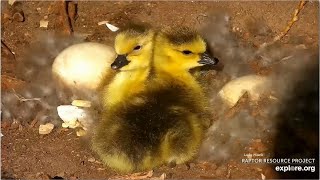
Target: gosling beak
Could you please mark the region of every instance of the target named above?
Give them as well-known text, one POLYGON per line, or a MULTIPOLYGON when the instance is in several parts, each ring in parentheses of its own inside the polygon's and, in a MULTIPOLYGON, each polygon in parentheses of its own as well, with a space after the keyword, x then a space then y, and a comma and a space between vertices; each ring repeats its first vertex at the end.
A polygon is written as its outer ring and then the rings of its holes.
POLYGON ((198 63, 206 65, 216 65, 219 61, 217 58, 213 57, 212 57, 206 52, 204 52, 201 57, 200 61, 198 61, 198 63))
POLYGON ((128 65, 130 62, 131 61, 128 61, 125 55, 118 55, 114 62, 111 64, 111 68, 115 70, 117 70, 123 67, 124 66, 128 65))

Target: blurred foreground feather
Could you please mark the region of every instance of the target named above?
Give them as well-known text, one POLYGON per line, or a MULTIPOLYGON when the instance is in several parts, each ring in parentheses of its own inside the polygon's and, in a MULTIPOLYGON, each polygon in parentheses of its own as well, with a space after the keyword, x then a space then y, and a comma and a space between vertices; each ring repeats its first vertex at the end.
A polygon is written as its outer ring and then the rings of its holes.
POLYGON ((36 116, 38 112, 42 112, 42 116, 38 117, 41 123, 50 122, 59 123, 56 111, 56 107, 61 103, 57 95, 55 84, 52 77, 52 64, 56 56, 65 48, 73 44, 79 43, 83 41, 84 38, 72 36, 62 36, 51 34, 43 34, 32 44, 31 44, 29 49, 24 52, 23 58, 19 61, 15 72, 17 77, 15 79, 21 80, 25 82, 23 86, 15 90, 9 89, 2 92, 2 118, 6 120, 11 120, 15 119, 22 123, 31 122, 36 116), (20 99, 29 99, 29 101, 25 101, 20 99), (31 101, 31 99, 38 99, 35 101, 31 101))
MULTIPOLYGON (((199 160, 212 161, 218 163, 225 162, 231 159, 243 157, 243 153, 249 151, 251 142, 255 139, 269 140, 278 133, 281 133, 282 129, 278 129, 278 122, 287 120, 276 118, 282 104, 283 108, 288 106, 285 99, 295 95, 293 88, 300 79, 309 79, 308 81, 318 84, 314 78, 308 78, 305 72, 306 67, 318 67, 317 52, 314 51, 301 44, 292 44, 282 45, 278 42, 269 44, 263 48, 254 47, 245 42, 243 42, 232 32, 228 15, 224 13, 218 13, 213 15, 208 25, 203 29, 203 33, 210 45, 211 50, 217 55, 223 65, 222 70, 217 72, 215 78, 208 88, 208 92, 212 99, 212 109, 217 119, 207 133, 207 136, 202 145, 199 160), (267 67, 271 69, 269 73, 265 76, 270 82, 270 86, 263 85, 262 88, 265 88, 264 94, 256 101, 250 101, 244 97, 231 109, 217 96, 217 92, 230 80, 254 73, 250 66, 253 62, 262 67, 267 67)), ((318 101, 309 105, 309 109, 317 109, 318 105, 318 101)), ((310 112, 303 112, 296 108, 296 113, 304 113, 307 117, 310 112)), ((303 99, 296 99, 296 103, 303 99)), ((318 96, 313 96, 314 99, 318 99, 318 96)), ((272 153, 271 149, 267 149, 267 151, 272 153)), ((315 135, 319 130, 314 130, 315 135)), ((297 133, 291 130, 291 133, 297 133)))

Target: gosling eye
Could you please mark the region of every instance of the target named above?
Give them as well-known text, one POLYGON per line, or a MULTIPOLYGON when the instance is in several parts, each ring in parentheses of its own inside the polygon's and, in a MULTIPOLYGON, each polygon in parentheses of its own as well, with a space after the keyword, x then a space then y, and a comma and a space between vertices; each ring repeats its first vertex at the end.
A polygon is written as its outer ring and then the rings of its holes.
POLYGON ((192 52, 188 50, 185 50, 181 52, 184 53, 182 54, 188 55, 192 54, 192 52))
POLYGON ((136 51, 141 49, 143 47, 139 45, 138 45, 136 46, 135 46, 133 50, 135 50, 136 51))

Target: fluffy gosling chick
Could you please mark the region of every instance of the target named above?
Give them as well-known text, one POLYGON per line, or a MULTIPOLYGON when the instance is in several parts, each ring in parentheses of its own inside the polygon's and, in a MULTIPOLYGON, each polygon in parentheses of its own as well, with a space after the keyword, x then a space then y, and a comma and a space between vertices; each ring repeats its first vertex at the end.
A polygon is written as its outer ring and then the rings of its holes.
MULTIPOLYGON (((203 42, 201 38, 195 39, 191 39, 187 36, 182 44, 175 45, 167 36, 159 36, 156 45, 158 50, 153 63, 149 62, 149 66, 154 67, 151 79, 144 90, 126 97, 123 102, 115 104, 105 112, 93 138, 93 148, 105 163, 110 167, 118 171, 127 173, 135 171, 139 171, 148 170, 161 165, 174 163, 179 164, 187 162, 193 158, 196 154, 202 138, 205 126, 203 122, 206 117, 204 113, 203 101, 202 96, 197 94, 202 91, 196 84, 193 79, 188 76, 188 69, 202 64, 199 63, 210 63, 215 64, 209 56, 203 54, 206 48, 206 43, 198 43, 199 40, 203 42), (179 55, 171 55, 177 46, 184 49, 188 47, 188 50, 199 54, 190 59, 179 55), (203 46, 199 51, 193 46, 188 46, 193 43, 203 46), (170 64, 170 59, 178 64, 170 64), (167 66, 162 67, 161 63, 167 63, 167 66), (171 69, 171 65, 175 67, 171 69), (166 71, 170 69, 170 73, 166 71), (188 83, 192 83, 191 87, 188 83)), ((117 91, 124 90, 120 86, 117 91)))
POLYGON ((166 163, 174 162, 178 164, 184 163, 190 161, 197 153, 205 130, 211 123, 210 113, 208 113, 208 103, 203 92, 201 87, 189 71, 190 69, 206 65, 216 65, 219 61, 207 53, 207 45, 203 38, 198 34, 190 29, 184 28, 173 31, 165 31, 159 32, 155 39, 155 43, 153 65, 155 73, 155 77, 152 84, 157 84, 151 86, 149 91, 155 94, 159 94, 156 101, 167 108, 162 111, 168 115, 168 119, 174 120, 174 125, 168 129, 166 136, 160 144, 163 157, 166 163), (166 101, 161 100, 166 99, 166 101))
POLYGON ((198 34, 192 30, 187 28, 181 28, 174 31, 163 31, 158 34, 155 40, 154 59, 154 64, 157 76, 159 80, 167 81, 166 80, 167 77, 172 77, 191 86, 195 89, 202 91, 199 85, 193 76, 192 77, 188 70, 205 65, 215 65, 219 62, 217 58, 211 57, 210 53, 207 52, 207 45, 204 39, 198 34))
POLYGON ((111 68, 118 71, 118 72, 109 85, 105 86, 102 93, 103 95, 103 103, 104 107, 110 107, 115 104, 123 101, 126 97, 139 92, 145 87, 145 81, 149 75, 150 65, 150 60, 152 57, 152 52, 154 36, 154 31, 143 26, 138 25, 134 25, 129 28, 122 31, 116 36, 115 41, 115 50, 118 56, 115 61, 111 64, 111 68))

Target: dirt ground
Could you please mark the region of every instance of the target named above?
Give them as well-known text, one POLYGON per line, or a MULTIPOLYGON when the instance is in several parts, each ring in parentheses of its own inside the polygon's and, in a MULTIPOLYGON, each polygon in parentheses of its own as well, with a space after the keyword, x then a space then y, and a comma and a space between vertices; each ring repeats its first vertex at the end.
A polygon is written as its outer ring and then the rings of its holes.
MULTIPOLYGON (((282 31, 290 19, 299 2, 295 1, 289 2, 246 2, 236 1, 228 2, 202 1, 140 2, 128 1, 124 2, 106 1, 79 1, 77 5, 77 17, 74 23, 74 33, 85 35, 88 40, 112 45, 115 34, 103 26, 98 26, 98 22, 107 20, 112 24, 122 27, 132 20, 145 22, 158 27, 178 25, 184 25, 198 28, 203 25, 199 17, 204 17, 212 12, 220 11, 229 13, 232 26, 236 28, 241 38, 256 45, 270 41, 274 36, 282 31), (251 18, 262 18, 271 29, 270 35, 263 37, 250 36, 246 21, 251 18)), ((76 136, 74 130, 56 128, 53 132, 47 135, 38 135, 38 127, 31 127, 27 124, 12 125, 9 121, 2 121, 1 132, 5 136, 1 137, 1 172, 2 178, 27 179, 43 179, 56 178, 79 179, 104 179, 115 177, 116 173, 103 166, 86 145, 87 143, 76 136)), ((36 38, 40 32, 68 32, 68 26, 62 18, 61 10, 58 3, 46 1, 37 1, 19 2, 15 7, 11 7, 6 1, 1 1, 1 39, 2 43, 1 56, 2 60, 1 77, 1 90, 18 87, 20 83, 15 74, 16 63, 23 58, 23 52, 36 38), (47 28, 39 28, 39 22, 47 16, 49 23, 47 28), (22 22, 21 15, 25 18, 22 22)), ((278 177, 273 168, 266 165, 248 164, 243 164, 239 161, 240 157, 224 163, 192 163, 189 170, 183 164, 173 168, 163 167, 154 170, 154 177, 159 177, 162 173, 166 173, 166 178, 233 179, 247 178, 254 179, 261 179, 268 178, 273 179, 278 177)), ((319 2, 308 2, 299 15, 299 19, 282 41, 283 45, 288 42, 290 36, 298 36, 300 41, 308 47, 318 48, 318 20, 319 2)), ((268 146, 268 141, 264 144, 258 146, 268 146)))

